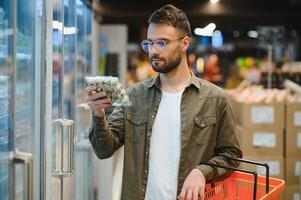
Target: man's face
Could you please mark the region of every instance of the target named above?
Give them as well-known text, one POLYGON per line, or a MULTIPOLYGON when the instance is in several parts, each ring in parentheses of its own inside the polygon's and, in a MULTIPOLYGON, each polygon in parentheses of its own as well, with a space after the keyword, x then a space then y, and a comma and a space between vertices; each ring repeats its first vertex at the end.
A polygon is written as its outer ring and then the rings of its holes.
POLYGON ((181 44, 182 38, 178 31, 173 27, 168 25, 162 24, 157 24, 151 23, 148 28, 147 39, 153 41, 153 44, 149 51, 149 56, 152 67, 154 71, 161 73, 167 73, 172 71, 178 67, 180 63, 182 58, 181 49, 181 44))

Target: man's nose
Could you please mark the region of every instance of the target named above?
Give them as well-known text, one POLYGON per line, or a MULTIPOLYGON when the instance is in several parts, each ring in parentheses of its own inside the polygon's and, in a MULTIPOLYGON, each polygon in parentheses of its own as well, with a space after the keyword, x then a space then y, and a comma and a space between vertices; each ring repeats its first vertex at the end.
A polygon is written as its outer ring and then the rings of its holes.
POLYGON ((151 45, 149 52, 150 55, 155 55, 159 54, 159 51, 156 45, 157 44, 152 44, 154 45, 151 45))

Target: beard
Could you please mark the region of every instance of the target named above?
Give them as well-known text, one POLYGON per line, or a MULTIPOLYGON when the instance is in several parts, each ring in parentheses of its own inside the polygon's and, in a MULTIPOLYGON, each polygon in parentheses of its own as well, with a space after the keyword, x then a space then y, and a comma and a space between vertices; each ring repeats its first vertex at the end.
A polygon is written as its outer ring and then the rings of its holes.
POLYGON ((150 59, 153 70, 159 73, 164 73, 162 74, 168 73, 172 71, 178 67, 181 61, 181 56, 179 51, 176 51, 174 55, 170 56, 169 59, 164 58, 160 58, 160 57, 155 55, 150 58, 152 59, 150 59), (164 63, 162 64, 164 65, 159 66, 156 64, 157 60, 164 63), (152 60, 155 59, 155 61, 152 60))

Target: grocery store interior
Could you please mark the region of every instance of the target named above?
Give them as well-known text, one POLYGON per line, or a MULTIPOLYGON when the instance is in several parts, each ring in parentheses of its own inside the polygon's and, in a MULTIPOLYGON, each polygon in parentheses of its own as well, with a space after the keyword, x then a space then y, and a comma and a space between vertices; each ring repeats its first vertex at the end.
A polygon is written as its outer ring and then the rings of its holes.
MULTIPOLYGON (((188 66, 195 75, 225 89, 231 100, 238 131, 238 137, 245 159, 268 163, 271 177, 285 180, 285 189, 279 197, 286 200, 301 200, 301 22, 301 0, 176 0, 172 1, 160 0, 147 1, 139 0, 0 0, 0 200, 119 200, 121 195, 123 159, 123 148, 117 151, 111 159, 99 160, 93 151, 88 137, 92 116, 92 112, 86 103, 85 88, 85 76, 114 76, 119 78, 123 88, 128 88, 136 83, 158 75, 152 68, 147 53, 143 52, 140 43, 146 38, 148 17, 155 10, 166 4, 170 3, 185 11, 191 24, 192 35, 187 54, 188 66)), ((265 175, 265 170, 260 166, 246 166, 245 169, 254 170, 260 175, 265 175)))

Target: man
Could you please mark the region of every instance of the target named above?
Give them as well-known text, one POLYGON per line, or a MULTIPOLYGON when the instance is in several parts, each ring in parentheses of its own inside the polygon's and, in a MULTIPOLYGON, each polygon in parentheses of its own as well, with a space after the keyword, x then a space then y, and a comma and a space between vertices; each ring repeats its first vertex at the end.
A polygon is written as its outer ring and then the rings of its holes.
POLYGON ((213 168, 204 162, 213 163, 235 167, 237 163, 225 160, 221 155, 236 157, 243 157, 236 138, 236 130, 231 107, 226 94, 223 90, 203 80, 196 78, 189 70, 186 57, 186 51, 189 45, 191 33, 189 22, 184 12, 171 5, 167 5, 155 11, 150 17, 147 38, 142 43, 143 49, 148 52, 153 69, 159 73, 158 77, 144 81, 128 89, 128 93, 132 106, 117 107, 106 121, 104 109, 111 106, 111 100, 107 98, 105 93, 93 93, 94 87, 87 87, 87 100, 94 113, 93 124, 90 135, 90 140, 97 156, 102 159, 110 157, 120 147, 124 144, 124 162, 122 192, 122 199, 129 200, 141 199, 154 200, 168 200, 181 199, 192 200, 203 199, 205 184, 226 177, 230 172, 220 169, 213 168))

